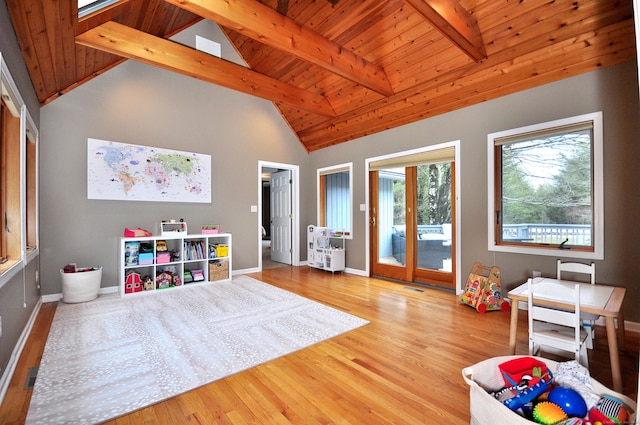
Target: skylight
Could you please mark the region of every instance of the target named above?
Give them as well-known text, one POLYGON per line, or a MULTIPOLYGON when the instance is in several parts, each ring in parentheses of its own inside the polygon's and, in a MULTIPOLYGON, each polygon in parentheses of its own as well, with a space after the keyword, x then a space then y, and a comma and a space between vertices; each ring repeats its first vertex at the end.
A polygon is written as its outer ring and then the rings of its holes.
POLYGON ((78 17, 80 18, 99 10, 120 0, 78 0, 78 17))

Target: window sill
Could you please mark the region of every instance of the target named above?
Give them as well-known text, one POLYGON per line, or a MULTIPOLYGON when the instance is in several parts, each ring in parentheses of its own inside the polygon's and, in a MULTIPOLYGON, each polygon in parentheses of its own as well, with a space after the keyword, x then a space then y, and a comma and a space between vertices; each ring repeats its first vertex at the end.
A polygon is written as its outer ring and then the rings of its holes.
POLYGON ((604 252, 596 247, 595 251, 589 251, 574 249, 561 249, 554 246, 549 248, 531 247, 507 245, 497 245, 490 243, 488 247, 489 251, 512 253, 518 254, 535 255, 569 258, 597 260, 604 260, 604 252))
POLYGON ((20 260, 9 260, 5 263, 0 265, 0 289, 15 275, 20 271, 20 266, 23 262, 20 260))

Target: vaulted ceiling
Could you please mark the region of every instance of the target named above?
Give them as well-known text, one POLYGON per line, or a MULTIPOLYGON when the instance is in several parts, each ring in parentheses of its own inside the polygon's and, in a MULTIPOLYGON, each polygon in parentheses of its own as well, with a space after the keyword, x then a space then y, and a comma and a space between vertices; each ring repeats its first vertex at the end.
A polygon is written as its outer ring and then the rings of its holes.
POLYGON ((125 60, 132 59, 273 101, 304 147, 312 151, 568 77, 634 59, 636 53, 632 1, 592 0, 123 0, 78 21, 76 0, 5 0, 39 100, 43 106, 125 60), (204 18, 217 23, 247 64, 248 69, 167 40, 171 36, 204 18))

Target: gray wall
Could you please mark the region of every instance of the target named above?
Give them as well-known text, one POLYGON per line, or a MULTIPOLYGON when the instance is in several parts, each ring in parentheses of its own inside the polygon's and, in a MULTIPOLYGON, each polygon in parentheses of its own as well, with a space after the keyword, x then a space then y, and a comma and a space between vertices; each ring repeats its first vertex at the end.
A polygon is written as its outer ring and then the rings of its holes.
MULTIPOLYGON (((303 176, 309 174, 307 154, 271 102, 132 61, 127 61, 43 107, 41 111, 41 237, 43 294, 61 293, 59 268, 70 262, 104 266, 102 287, 118 285, 118 241, 125 227, 147 229, 155 233, 161 219, 185 218, 190 233, 198 233, 202 224, 219 223, 223 232, 233 233, 233 270, 240 270, 258 267, 258 214, 250 211, 250 206, 258 204, 258 160, 298 165, 303 176), (91 138, 208 154, 212 156, 212 204, 87 200, 87 138, 91 138)), ((223 43, 223 57, 236 55, 216 25, 203 21, 180 35, 179 42, 193 43, 195 33, 223 43)), ((301 207, 305 217, 308 200, 302 191, 301 207)))
MULTIPOLYGON (((13 351, 40 297, 40 291, 36 282, 36 275, 39 265, 39 258, 36 256, 31 258, 29 263, 24 268, 24 274, 21 270, 0 288, 0 315, 2 319, 2 335, 0 339, 0 370, 4 373, 13 351)), ((10 19, 5 0, 0 0, 0 52, 23 99, 36 125, 39 126, 40 114, 39 105, 35 91, 31 83, 10 19)))
MULTIPOLYGON (((596 262, 598 282, 627 287, 627 293, 624 306, 626 319, 640 323, 640 313, 637 309, 640 299, 636 267, 640 256, 640 233, 637 229, 640 206, 640 168, 637 161, 640 156, 640 130, 637 71, 635 61, 607 68, 497 99, 318 151, 311 154, 310 168, 312 173, 318 168, 350 161, 354 162, 354 239, 347 243, 347 267, 364 270, 367 251, 365 244, 366 212, 359 212, 359 204, 365 203, 365 159, 386 154, 460 139, 461 207, 461 269, 463 282, 475 261, 501 267, 503 289, 509 289, 524 281, 535 270, 543 271, 543 275, 555 276, 555 257, 488 252, 487 245, 487 134, 494 132, 586 113, 602 110, 604 123, 605 260, 596 262)), ((315 222, 316 200, 315 174, 311 179, 312 195, 309 222, 315 222)))

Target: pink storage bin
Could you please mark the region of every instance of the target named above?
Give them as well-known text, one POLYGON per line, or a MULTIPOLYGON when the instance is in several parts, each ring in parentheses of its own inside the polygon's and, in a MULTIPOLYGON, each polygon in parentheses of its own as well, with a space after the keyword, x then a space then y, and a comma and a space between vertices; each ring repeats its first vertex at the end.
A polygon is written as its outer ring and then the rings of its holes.
POLYGON ((158 264, 169 263, 171 259, 170 253, 168 252, 163 252, 161 253, 157 253, 156 258, 156 263, 158 264))
POLYGON ((201 228, 201 233, 204 234, 219 234, 220 232, 220 226, 218 225, 202 225, 201 228))

